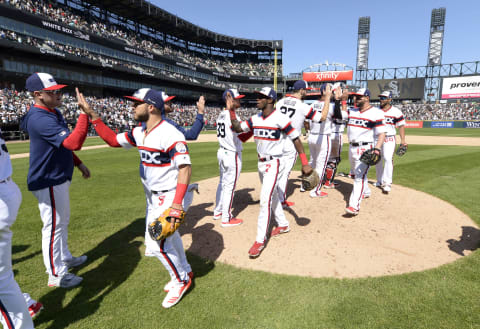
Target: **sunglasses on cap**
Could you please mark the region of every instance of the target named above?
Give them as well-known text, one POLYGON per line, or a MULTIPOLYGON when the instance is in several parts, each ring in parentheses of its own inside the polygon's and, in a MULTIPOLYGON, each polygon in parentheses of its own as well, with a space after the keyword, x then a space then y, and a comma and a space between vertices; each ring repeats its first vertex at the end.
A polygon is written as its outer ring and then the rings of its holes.
POLYGON ((268 99, 271 98, 262 94, 257 94, 256 100, 257 99, 268 99))
POLYGON ((390 99, 388 97, 384 96, 379 96, 379 100, 385 100, 390 99))

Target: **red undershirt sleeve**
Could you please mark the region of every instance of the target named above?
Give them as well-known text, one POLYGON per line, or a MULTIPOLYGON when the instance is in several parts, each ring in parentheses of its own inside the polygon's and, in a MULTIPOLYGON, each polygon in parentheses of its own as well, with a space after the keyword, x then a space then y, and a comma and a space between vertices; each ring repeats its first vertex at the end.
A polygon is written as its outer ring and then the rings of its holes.
POLYGON ((72 151, 76 150, 80 150, 86 138, 87 133, 88 129, 88 116, 82 112, 79 117, 75 128, 71 134, 62 142, 62 146, 72 151))
POLYGON ((93 121, 92 122, 92 123, 95 129, 98 134, 109 146, 114 147, 121 147, 117 140, 117 136, 115 132, 105 125, 101 119, 97 119, 93 121))
POLYGON ((238 137, 244 144, 252 135, 253 137, 253 131, 249 131, 249 132, 239 134, 238 137))

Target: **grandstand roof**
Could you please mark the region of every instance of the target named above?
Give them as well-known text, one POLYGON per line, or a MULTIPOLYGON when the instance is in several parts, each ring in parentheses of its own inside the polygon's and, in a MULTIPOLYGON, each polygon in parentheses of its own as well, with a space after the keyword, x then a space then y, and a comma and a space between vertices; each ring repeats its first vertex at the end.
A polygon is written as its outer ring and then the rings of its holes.
POLYGON ((283 40, 258 40, 238 38, 217 33, 200 27, 166 11, 144 0, 104 0, 100 1, 94 0, 86 0, 90 3, 101 8, 106 8, 111 12, 126 18, 137 22, 176 37, 180 39, 219 48, 246 50, 267 51, 271 51, 275 49, 281 50, 283 47, 283 40))

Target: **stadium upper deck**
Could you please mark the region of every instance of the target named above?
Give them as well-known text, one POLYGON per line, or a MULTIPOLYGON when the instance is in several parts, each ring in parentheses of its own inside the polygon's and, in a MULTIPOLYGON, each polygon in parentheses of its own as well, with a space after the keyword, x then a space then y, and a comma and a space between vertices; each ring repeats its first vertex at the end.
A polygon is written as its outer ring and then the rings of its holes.
POLYGON ((267 41, 234 38, 203 29, 164 11, 144 1, 65 1, 65 5, 56 1, 0 0, 0 28, 4 30, 0 35, 0 46, 8 51, 2 52, 2 80, 19 83, 15 78, 28 75, 33 71, 50 71, 60 79, 106 90, 110 89, 131 90, 144 86, 167 89, 179 95, 195 97, 200 93, 218 95, 218 90, 233 87, 248 91, 273 82, 273 56, 276 48, 279 59, 281 76, 281 65, 282 41, 277 40, 267 41))

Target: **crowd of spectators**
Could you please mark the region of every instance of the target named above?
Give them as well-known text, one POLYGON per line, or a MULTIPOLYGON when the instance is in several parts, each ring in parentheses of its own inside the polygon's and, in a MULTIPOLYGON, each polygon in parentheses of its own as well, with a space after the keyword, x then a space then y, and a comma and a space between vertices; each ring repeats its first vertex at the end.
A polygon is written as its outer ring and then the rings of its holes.
POLYGON ((41 39, 18 33, 14 31, 0 29, 0 39, 4 39, 38 48, 40 52, 63 57, 68 54, 98 62, 98 64, 104 67, 108 67, 123 68, 133 70, 138 74, 158 77, 162 77, 174 80, 181 80, 192 84, 204 86, 215 87, 221 89, 235 88, 240 90, 253 92, 260 85, 249 84, 247 85, 238 83, 226 82, 215 80, 208 80, 194 77, 177 72, 169 71, 162 69, 150 67, 126 61, 121 60, 103 55, 92 53, 87 50, 72 46, 54 42, 53 40, 41 39))
POLYGON ((480 120, 480 103, 470 102, 472 103, 450 103, 428 104, 402 104, 396 105, 404 114, 408 120, 434 121, 443 120, 480 120))
MULTIPOLYGON (((404 114, 407 120, 480 120, 480 103, 469 103, 419 104, 396 104, 404 114)), ((128 130, 136 125, 131 108, 131 103, 122 98, 109 97, 105 98, 87 97, 87 99, 94 107, 108 125, 121 131, 128 130)), ((0 90, 0 126, 18 124, 20 119, 27 111, 33 100, 31 93, 4 88, 0 90)), ((195 120, 197 111, 195 103, 184 103, 174 102, 175 111, 169 114, 170 118, 182 126, 191 126, 195 120)), ((79 111, 75 97, 65 93, 61 110, 67 122, 73 126, 79 114, 79 111)), ((223 108, 220 104, 207 104, 204 117, 206 127, 214 127, 216 119, 223 108)), ((237 112, 240 118, 245 119, 256 113, 257 109, 253 106, 248 107, 244 106, 237 112)))
POLYGON ((151 37, 145 34, 138 34, 124 26, 103 21, 93 15, 86 16, 75 14, 72 8, 66 7, 55 1, 41 0, 0 0, 0 3, 8 4, 13 6, 18 9, 34 14, 43 16, 51 20, 62 23, 85 32, 92 33, 104 38, 114 38, 130 46, 138 48, 161 56, 165 56, 178 61, 179 60, 190 65, 194 65, 215 71, 236 75, 261 76, 272 76, 274 72, 274 67, 273 63, 259 63, 254 61, 243 63, 234 62, 226 57, 220 59, 220 56, 214 57, 204 53, 190 51, 151 37))
MULTIPOLYGON (((113 97, 103 98, 87 97, 87 101, 93 106, 96 111, 109 126, 119 131, 124 131, 129 130, 136 125, 131 107, 132 103, 126 99, 113 97)), ((30 93, 23 91, 21 92, 6 88, 0 90, 0 126, 14 125, 18 125, 21 118, 26 113, 33 102, 33 98, 30 93)), ((192 103, 174 103, 174 111, 167 116, 182 126, 189 126, 193 124, 195 120, 197 112, 196 104, 192 103)), ((63 99, 63 104, 60 109, 68 124, 73 128, 80 112, 75 96, 64 94, 63 99)), ((223 108, 220 104, 214 104, 210 105, 207 103, 204 116, 205 124, 208 128, 214 127, 216 119, 223 108)), ((247 118, 258 112, 255 107, 241 108, 238 112, 239 118, 247 118)))

